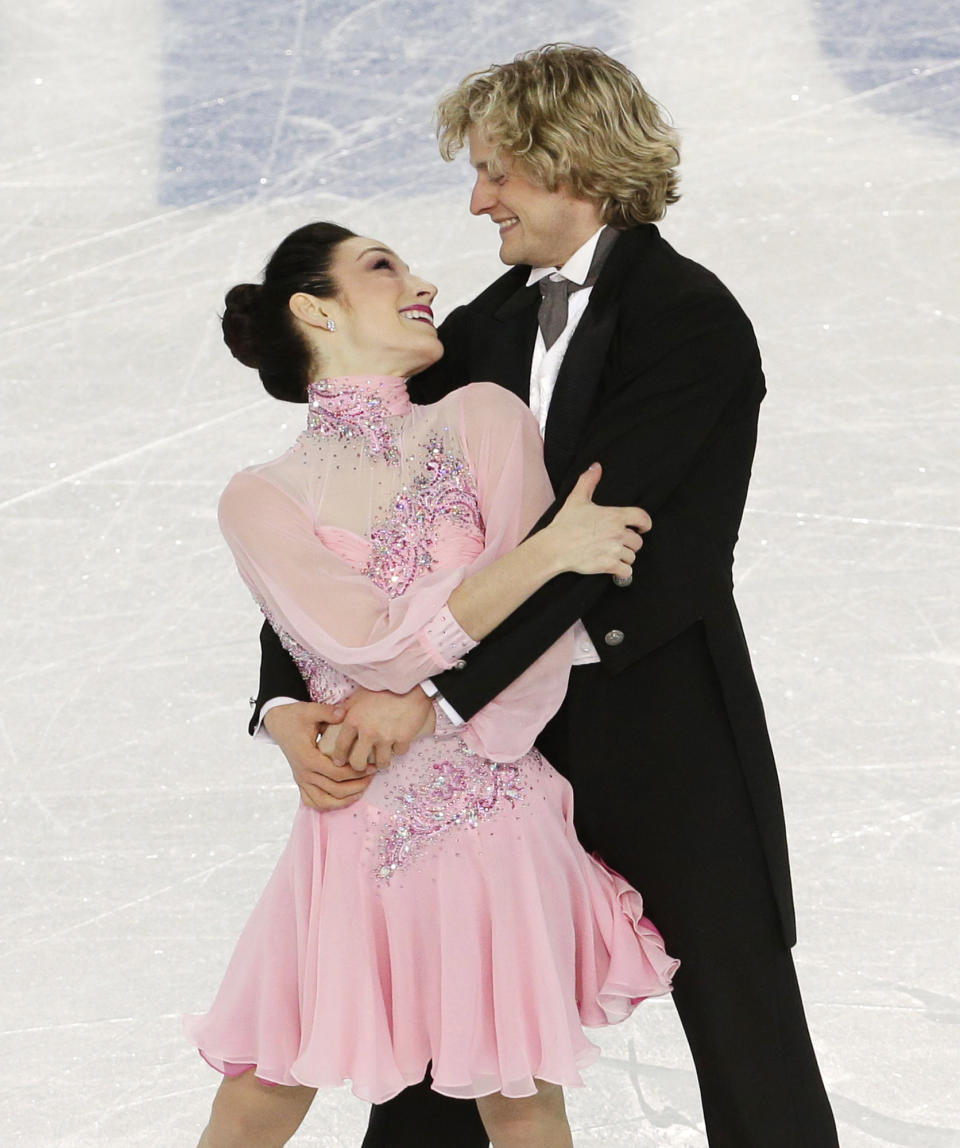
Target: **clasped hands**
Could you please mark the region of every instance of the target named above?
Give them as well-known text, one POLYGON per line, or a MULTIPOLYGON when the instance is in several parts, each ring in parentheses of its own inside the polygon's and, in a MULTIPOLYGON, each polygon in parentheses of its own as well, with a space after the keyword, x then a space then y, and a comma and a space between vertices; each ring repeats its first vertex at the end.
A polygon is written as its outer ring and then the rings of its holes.
POLYGON ((271 708, 264 718, 264 725, 288 760, 304 804, 322 812, 342 808, 359 800, 378 771, 387 768, 393 755, 405 753, 415 738, 434 731, 434 715, 432 702, 419 686, 404 695, 359 689, 339 706, 308 702, 289 703, 271 708))

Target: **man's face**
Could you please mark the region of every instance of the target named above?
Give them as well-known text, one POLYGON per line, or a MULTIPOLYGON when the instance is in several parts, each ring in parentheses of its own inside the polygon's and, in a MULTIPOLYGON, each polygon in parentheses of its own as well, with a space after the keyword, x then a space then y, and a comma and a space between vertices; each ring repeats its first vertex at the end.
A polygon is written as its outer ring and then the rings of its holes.
POLYGON ((470 212, 476 215, 488 215, 499 228, 501 261, 509 265, 560 266, 603 224, 596 203, 572 197, 562 186, 555 191, 550 191, 532 182, 522 174, 522 168, 508 157, 501 158, 502 175, 493 177, 487 168, 494 148, 481 126, 475 125, 468 130, 469 159, 477 174, 470 202, 470 212))

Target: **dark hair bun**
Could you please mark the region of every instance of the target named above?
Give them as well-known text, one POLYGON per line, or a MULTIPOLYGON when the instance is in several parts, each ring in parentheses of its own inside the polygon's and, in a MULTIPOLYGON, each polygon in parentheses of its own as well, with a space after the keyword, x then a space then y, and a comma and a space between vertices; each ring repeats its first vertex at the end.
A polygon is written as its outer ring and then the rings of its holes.
POLYGON ((235 286, 228 291, 225 297, 225 311, 221 319, 224 341, 234 357, 246 366, 257 369, 261 366, 260 341, 258 337, 258 314, 263 288, 259 284, 246 283, 235 286))
POLYGON ((355 233, 329 222, 314 222, 298 229, 286 237, 273 254, 265 267, 263 285, 246 283, 235 286, 225 295, 225 310, 221 318, 224 341, 235 358, 245 365, 257 370, 267 392, 283 401, 306 402, 308 385, 314 371, 322 369, 314 359, 310 343, 303 336, 289 307, 291 296, 302 291, 320 298, 333 298, 337 293, 337 284, 331 271, 337 246, 355 233))

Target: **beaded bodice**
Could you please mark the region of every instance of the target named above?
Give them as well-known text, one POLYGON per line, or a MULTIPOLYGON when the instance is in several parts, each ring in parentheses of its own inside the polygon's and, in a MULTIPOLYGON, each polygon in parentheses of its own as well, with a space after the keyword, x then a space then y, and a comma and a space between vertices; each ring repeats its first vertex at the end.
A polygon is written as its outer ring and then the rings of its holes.
MULTIPOLYGON (((454 401, 417 409, 409 401, 404 380, 392 378, 326 379, 309 387, 307 427, 290 454, 262 472, 298 498, 311 515, 316 536, 393 601, 415 591, 416 581, 468 561, 483 550, 484 534, 475 480, 465 455, 454 401)), ((389 879, 427 847, 459 829, 475 828, 502 809, 510 809, 525 794, 527 771, 542 767, 535 751, 512 763, 498 763, 471 751, 440 712, 436 737, 421 740, 386 774, 377 777, 364 798, 383 810, 372 846, 378 878, 389 879)), ((260 606, 299 669, 314 701, 343 701, 357 686, 348 675, 291 636, 260 594, 260 606)))
MULTIPOLYGON (((463 580, 521 543, 553 498, 536 421, 519 398, 493 383, 468 383, 432 405, 411 404, 401 378, 329 379, 310 387, 306 428, 284 456, 236 473, 220 498, 219 521, 241 574, 299 668, 315 701, 344 700, 358 686, 401 694, 470 656, 475 640, 461 628, 448 603, 463 580)), ((419 739, 371 782, 353 816, 373 835, 369 842, 380 878, 390 877, 431 843, 456 837, 528 799, 530 771, 541 767, 532 741, 562 703, 573 643, 567 633, 466 724, 453 727, 438 708, 436 734, 419 739)))
MULTIPOLYGON (((323 380, 310 386, 307 436, 317 448, 320 466, 326 456, 348 483, 344 470, 352 467, 360 482, 353 496, 359 503, 353 524, 347 528, 368 543, 361 570, 391 598, 405 593, 418 576, 436 567, 444 538, 460 532, 482 543, 483 534, 475 486, 457 436, 445 420, 417 418, 403 379, 379 377, 323 380), (362 506, 374 508, 364 519, 362 506)), ((327 538, 336 550, 338 541, 329 533, 327 538)))
MULTIPOLYGON (((307 425, 287 459, 279 461, 280 481, 308 506, 317 536, 392 599, 404 595, 418 578, 447 564, 456 565, 482 550, 483 530, 475 483, 464 455, 460 438, 442 405, 417 408, 410 401, 404 379, 387 375, 323 379, 309 385, 307 425)), ((322 658, 298 644, 274 617, 269 619, 303 675, 315 701, 341 701, 353 685, 322 658)))

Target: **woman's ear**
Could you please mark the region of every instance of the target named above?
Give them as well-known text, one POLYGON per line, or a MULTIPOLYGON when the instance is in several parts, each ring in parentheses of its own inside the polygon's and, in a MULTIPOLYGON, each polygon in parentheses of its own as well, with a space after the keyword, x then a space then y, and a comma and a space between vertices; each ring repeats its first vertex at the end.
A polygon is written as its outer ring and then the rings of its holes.
POLYGON ((297 318, 311 327, 330 330, 329 323, 332 317, 330 311, 325 307, 326 301, 305 292, 297 292, 290 297, 288 304, 291 311, 297 318))

